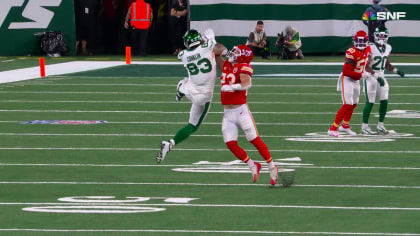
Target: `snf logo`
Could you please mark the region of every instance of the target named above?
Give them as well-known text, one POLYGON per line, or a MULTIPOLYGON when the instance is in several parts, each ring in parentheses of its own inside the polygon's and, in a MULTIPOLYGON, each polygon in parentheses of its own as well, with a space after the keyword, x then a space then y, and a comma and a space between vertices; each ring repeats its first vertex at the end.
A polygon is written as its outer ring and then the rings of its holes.
POLYGON ((365 20, 371 20, 369 21, 376 20, 400 20, 401 18, 405 18, 407 14, 406 12, 377 12, 376 14, 373 12, 367 12, 363 15, 362 19, 365 20))

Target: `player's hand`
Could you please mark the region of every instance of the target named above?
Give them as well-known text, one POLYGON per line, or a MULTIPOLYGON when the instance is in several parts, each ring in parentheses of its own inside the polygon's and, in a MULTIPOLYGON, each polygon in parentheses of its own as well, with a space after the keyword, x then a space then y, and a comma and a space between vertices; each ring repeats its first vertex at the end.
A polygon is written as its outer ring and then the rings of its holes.
POLYGON ((204 38, 208 40, 213 40, 215 39, 215 35, 213 30, 210 28, 208 28, 208 30, 207 28, 203 34, 204 38))
POLYGON ((372 74, 370 73, 365 71, 365 72, 362 73, 362 78, 363 78, 367 80, 371 79, 372 78, 372 74))
POLYGON ((397 74, 401 77, 404 77, 405 75, 406 74, 402 71, 401 70, 397 70, 397 74))
POLYGON ((377 80, 381 87, 383 87, 385 84, 385 82, 383 78, 382 77, 378 77, 377 80))
POLYGON ((226 92, 233 92, 234 91, 231 85, 224 85, 221 87, 221 91, 226 92))

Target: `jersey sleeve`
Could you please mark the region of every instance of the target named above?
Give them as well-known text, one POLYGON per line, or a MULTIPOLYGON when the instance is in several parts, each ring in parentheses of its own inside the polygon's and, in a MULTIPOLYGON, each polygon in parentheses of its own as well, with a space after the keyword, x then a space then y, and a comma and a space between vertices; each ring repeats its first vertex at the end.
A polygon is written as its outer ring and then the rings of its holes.
POLYGON ((249 75, 250 76, 254 75, 253 74, 253 70, 252 66, 248 64, 245 64, 240 68, 239 73, 244 73, 249 75))
POLYGON ((181 60, 183 59, 184 53, 185 52, 183 49, 182 51, 178 53, 178 59, 181 60))
POLYGON ((345 57, 346 61, 347 59, 355 61, 355 59, 354 55, 355 49, 351 48, 347 50, 346 53, 345 57))

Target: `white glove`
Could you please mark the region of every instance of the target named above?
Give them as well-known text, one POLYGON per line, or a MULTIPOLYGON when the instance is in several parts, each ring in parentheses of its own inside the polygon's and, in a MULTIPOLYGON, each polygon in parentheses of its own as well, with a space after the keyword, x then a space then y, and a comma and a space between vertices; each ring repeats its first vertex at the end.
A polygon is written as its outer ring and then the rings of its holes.
POLYGON ((210 28, 209 28, 205 30, 203 34, 203 37, 208 40, 215 40, 215 36, 214 31, 210 28))
POLYGON ((367 73, 366 71, 362 73, 362 78, 367 79, 365 80, 370 80, 372 78, 372 74, 368 72, 367 73))
POLYGON ((221 87, 221 91, 226 92, 233 92, 234 91, 231 85, 224 85, 221 87))

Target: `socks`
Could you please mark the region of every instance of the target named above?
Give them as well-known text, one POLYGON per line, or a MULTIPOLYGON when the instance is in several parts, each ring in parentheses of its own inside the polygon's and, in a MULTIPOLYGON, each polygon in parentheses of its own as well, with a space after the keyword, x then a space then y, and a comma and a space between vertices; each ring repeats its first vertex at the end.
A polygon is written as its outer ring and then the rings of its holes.
POLYGON ((341 123, 344 120, 348 122, 350 121, 354 109, 357 105, 358 104, 354 105, 344 104, 339 110, 336 115, 336 117, 333 126, 332 125, 330 129, 335 130, 337 130, 338 127, 341 123))
POLYGON ((384 121, 387 111, 388 100, 382 100, 380 101, 379 114, 379 122, 384 122, 384 121))
POLYGON ((366 102, 363 110, 363 123, 369 124, 368 123, 370 115, 372 109, 374 104, 372 103, 366 102))
POLYGON ((345 123, 349 124, 354 110, 357 105, 358 104, 353 104, 355 105, 347 105, 348 107, 347 106, 346 111, 343 118, 344 122, 345 123))
POLYGON ((269 151, 265 143, 261 140, 259 136, 258 137, 251 141, 251 142, 256 148, 260 154, 265 160, 267 163, 272 161, 272 159, 269 151))
POLYGON ((185 126, 178 131, 173 138, 174 143, 178 144, 186 139, 193 133, 197 130, 197 127, 191 124, 189 124, 185 126))

